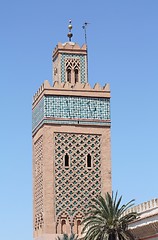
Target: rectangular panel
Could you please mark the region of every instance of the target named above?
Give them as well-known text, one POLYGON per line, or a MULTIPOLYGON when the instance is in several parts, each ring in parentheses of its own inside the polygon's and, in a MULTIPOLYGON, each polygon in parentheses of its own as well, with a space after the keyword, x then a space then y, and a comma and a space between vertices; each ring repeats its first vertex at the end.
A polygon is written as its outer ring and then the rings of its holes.
POLYGON ((88 125, 86 124, 93 125, 107 125, 107 123, 110 123, 110 99, 108 98, 85 97, 63 96, 53 96, 55 95, 50 96, 44 96, 33 110, 32 123, 32 127, 33 131, 44 123, 55 124, 81 124, 88 125))
POLYGON ((45 105, 44 103, 45 109, 45 116, 48 117, 59 118, 80 119, 91 119, 106 120, 110 120, 110 99, 108 98, 101 98, 83 97, 53 96, 46 96, 45 99, 45 105))
POLYGON ((55 145, 55 153, 54 157, 55 171, 55 198, 56 214, 59 219, 64 215, 64 212, 74 217, 79 214, 84 215, 89 209, 90 204, 92 199, 96 197, 101 194, 101 135, 86 134, 64 133, 55 133, 54 139, 55 145), (91 163, 89 168, 87 162, 88 157, 90 159, 91 163), (65 166, 65 158, 68 158, 68 166, 65 166))

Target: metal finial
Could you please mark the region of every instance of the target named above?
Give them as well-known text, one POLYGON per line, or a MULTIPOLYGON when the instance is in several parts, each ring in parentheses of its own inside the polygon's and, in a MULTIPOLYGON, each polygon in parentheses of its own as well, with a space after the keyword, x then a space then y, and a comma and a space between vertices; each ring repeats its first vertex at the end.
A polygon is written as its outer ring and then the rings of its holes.
POLYGON ((85 37, 85 43, 87 46, 87 34, 86 30, 87 26, 89 23, 88 22, 84 22, 83 26, 81 27, 84 29, 85 37))
POLYGON ((69 23, 68 27, 69 31, 67 35, 69 39, 70 43, 71 41, 71 39, 73 35, 71 31, 72 29, 71 19, 70 21, 69 19, 69 23))
POLYGON ((84 31, 85 37, 85 41, 87 52, 87 80, 88 78, 88 51, 87 38, 87 33, 86 28, 87 30, 87 26, 89 23, 88 22, 84 22, 83 26, 82 27, 84 31))

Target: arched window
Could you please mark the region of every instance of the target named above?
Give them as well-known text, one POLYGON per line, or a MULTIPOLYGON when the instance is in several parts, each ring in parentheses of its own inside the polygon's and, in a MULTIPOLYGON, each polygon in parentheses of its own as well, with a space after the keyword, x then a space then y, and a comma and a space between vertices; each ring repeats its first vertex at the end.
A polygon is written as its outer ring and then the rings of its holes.
POLYGON ((70 84, 71 82, 71 69, 69 67, 67 70, 67 80, 70 84))
POLYGON ((66 152, 65 159, 64 163, 65 161, 65 167, 69 167, 69 157, 67 153, 66 152))
POLYGON ((62 220, 61 223, 61 232, 62 234, 66 233, 66 220, 62 220))
POLYGON ((78 74, 79 75, 78 69, 76 69, 78 68, 74 69, 75 77, 75 83, 78 82, 79 78, 78 74))
POLYGON ((89 153, 87 156, 87 167, 90 168, 92 167, 92 163, 91 156, 89 153))
POLYGON ((81 220, 77 220, 77 234, 80 235, 81 233, 81 220))

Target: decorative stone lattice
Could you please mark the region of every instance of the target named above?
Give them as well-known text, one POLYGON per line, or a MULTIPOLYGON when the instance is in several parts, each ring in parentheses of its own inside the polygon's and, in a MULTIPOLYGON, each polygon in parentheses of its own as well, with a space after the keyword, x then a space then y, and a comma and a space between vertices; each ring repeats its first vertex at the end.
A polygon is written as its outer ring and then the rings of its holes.
POLYGON ((96 197, 101 194, 101 174, 100 141, 100 135, 85 134, 65 133, 55 133, 55 191, 55 198, 56 212, 57 220, 62 219, 66 212, 67 218, 73 217, 73 221, 78 215, 83 216, 88 210, 92 199, 96 197), (92 163, 90 168, 87 165, 87 155, 91 156, 92 163), (67 154, 69 158, 69 167, 66 167, 64 163, 65 157, 67 154))
POLYGON ((86 83, 86 75, 85 62, 86 64, 85 56, 77 54, 64 54, 64 52, 61 56, 61 81, 62 83, 66 82, 66 78, 65 76, 66 70, 65 72, 66 60, 67 62, 69 58, 71 62, 71 59, 75 59, 73 60, 80 63, 81 82, 82 83, 86 83))
POLYGON ((42 150, 43 142, 43 137, 41 136, 36 142, 34 146, 34 205, 35 203, 34 210, 35 215, 34 218, 34 229, 36 230, 40 228, 42 228, 43 224, 43 148, 42 150))
POLYGON ((66 58, 65 60, 66 70, 67 68, 74 69, 79 69, 80 65, 80 59, 76 58, 66 58))

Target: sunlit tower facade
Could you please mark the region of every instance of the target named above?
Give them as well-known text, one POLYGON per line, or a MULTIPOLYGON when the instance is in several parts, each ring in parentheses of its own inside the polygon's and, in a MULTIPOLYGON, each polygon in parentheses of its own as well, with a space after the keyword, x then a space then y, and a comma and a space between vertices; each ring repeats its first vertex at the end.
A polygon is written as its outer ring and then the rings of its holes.
POLYGON ((71 41, 72 35, 71 31, 72 26, 70 21, 68 35, 69 41, 64 43, 58 43, 53 52, 52 60, 53 62, 53 82, 52 86, 46 79, 33 98, 32 111, 33 120, 32 127, 33 157, 33 223, 34 239, 41 240, 52 240, 56 239, 57 235, 74 232, 80 236, 81 232, 81 222, 89 208, 92 199, 111 191, 111 163, 110 128, 111 124, 110 117, 110 89, 107 83, 103 88, 97 83, 92 89, 88 83, 87 62, 87 47, 85 43, 81 48, 78 44, 71 41))

